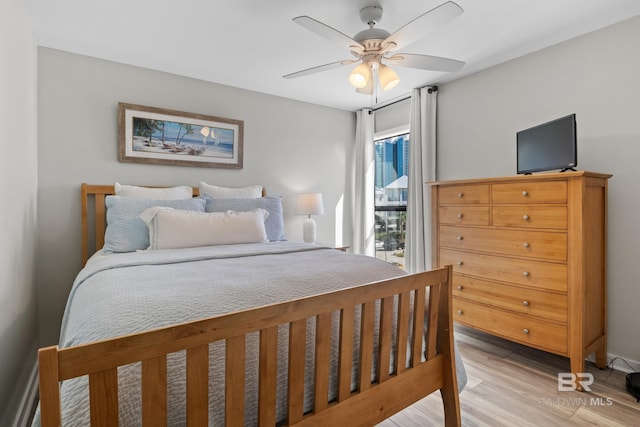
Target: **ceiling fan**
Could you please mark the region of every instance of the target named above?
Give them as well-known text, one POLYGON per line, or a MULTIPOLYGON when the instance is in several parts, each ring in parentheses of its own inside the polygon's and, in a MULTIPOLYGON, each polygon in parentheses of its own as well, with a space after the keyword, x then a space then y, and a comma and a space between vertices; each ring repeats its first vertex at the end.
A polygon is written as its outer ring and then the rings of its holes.
POLYGON ((349 80, 359 93, 373 94, 376 79, 383 90, 388 90, 396 86, 400 81, 398 75, 385 63, 391 63, 399 66, 436 71, 451 72, 459 70, 465 63, 457 60, 427 55, 392 52, 414 42, 439 28, 461 14, 463 10, 458 4, 448 1, 409 22, 392 34, 375 26, 382 16, 383 9, 376 5, 364 7, 360 12, 360 19, 370 27, 358 33, 352 38, 331 27, 308 16, 297 16, 293 21, 311 31, 348 49, 355 58, 335 62, 310 68, 282 76, 288 79, 304 76, 360 62, 350 73, 349 80))

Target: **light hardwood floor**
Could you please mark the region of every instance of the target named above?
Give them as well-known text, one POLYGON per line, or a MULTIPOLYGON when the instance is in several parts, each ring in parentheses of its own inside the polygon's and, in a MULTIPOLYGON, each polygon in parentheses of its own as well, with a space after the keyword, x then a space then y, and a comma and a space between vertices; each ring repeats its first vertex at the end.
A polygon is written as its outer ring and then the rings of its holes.
MULTIPOLYGON (((592 392, 558 391, 557 373, 569 371, 569 360, 565 358, 523 346, 463 327, 456 326, 455 333, 461 356, 464 361, 468 378, 467 385, 460 395, 462 426, 506 426, 510 427, 541 426, 640 426, 640 404, 625 389, 625 373, 612 370, 600 370, 587 362, 585 371, 593 374, 595 381, 590 387, 592 392)), ((420 401, 382 423, 377 427, 443 426, 444 422, 440 396, 436 393, 420 401)))

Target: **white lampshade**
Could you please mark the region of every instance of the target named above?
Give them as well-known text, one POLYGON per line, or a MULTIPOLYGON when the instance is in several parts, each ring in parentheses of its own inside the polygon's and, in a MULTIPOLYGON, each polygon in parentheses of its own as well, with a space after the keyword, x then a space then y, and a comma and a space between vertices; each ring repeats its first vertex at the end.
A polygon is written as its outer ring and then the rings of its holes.
POLYGON ((311 217, 311 215, 320 215, 324 214, 323 202, 321 193, 305 193, 297 195, 296 208, 296 214, 299 215, 309 215, 308 216, 303 225, 303 240, 307 243, 314 243, 316 239, 316 223, 311 217))
POLYGON ((321 193, 302 193, 297 196, 296 209, 296 215, 320 215, 324 214, 323 202, 321 193))
POLYGON ((357 88, 361 88, 365 87, 371 78, 371 72, 370 68, 368 64, 363 62, 353 69, 349 77, 349 81, 351 85, 357 88))
POLYGON ((378 74, 380 85, 384 91, 391 89, 397 85, 400 81, 398 76, 393 69, 383 64, 380 64, 378 70, 378 74))

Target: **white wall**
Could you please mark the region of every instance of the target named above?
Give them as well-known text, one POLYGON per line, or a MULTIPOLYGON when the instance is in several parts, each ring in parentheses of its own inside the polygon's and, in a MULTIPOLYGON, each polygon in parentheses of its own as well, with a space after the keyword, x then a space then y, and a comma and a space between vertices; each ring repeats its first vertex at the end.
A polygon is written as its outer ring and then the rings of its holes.
POLYGON ((107 184, 117 182, 144 185, 197 185, 199 180, 222 186, 264 185, 270 195, 282 195, 284 199, 286 233, 289 240, 301 240, 303 217, 295 216, 295 195, 299 192, 323 192, 326 215, 316 217, 319 241, 345 243, 336 238, 336 223, 342 231, 340 207, 344 190, 348 154, 355 136, 355 114, 235 88, 45 48, 38 48, 39 191, 38 281, 41 345, 57 342, 62 313, 70 287, 80 267, 80 183, 107 184), (117 160, 117 105, 118 101, 244 120, 244 166, 242 170, 122 163, 117 160))
POLYGON ((31 23, 23 0, 1 0, 0 6, 0 197, 2 204, 0 211, 0 419, 0 425, 9 425, 16 415, 35 361, 35 348, 37 337, 36 299, 34 285, 34 252, 36 233, 37 169, 36 115, 36 50, 31 31, 31 23))
POLYGON ((629 20, 440 86, 438 120, 438 168, 440 180, 508 175, 516 174, 515 132, 575 112, 577 116, 578 150, 578 169, 614 174, 609 183, 608 289, 609 353, 640 362, 640 343, 637 318, 640 289, 637 258, 640 253, 640 223, 637 216, 640 211, 640 194, 637 190, 640 180, 640 57, 637 44, 640 39, 640 16, 629 20))

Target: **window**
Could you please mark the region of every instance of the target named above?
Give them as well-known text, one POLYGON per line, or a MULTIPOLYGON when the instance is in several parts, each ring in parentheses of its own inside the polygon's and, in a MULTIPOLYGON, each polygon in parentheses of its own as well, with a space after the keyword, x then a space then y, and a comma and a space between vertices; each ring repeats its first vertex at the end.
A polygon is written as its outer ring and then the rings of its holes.
POLYGON ((409 159, 409 133, 403 133, 375 140, 375 211, 376 257, 391 263, 404 267, 404 256, 406 224, 407 188, 408 178, 407 178, 409 159))

